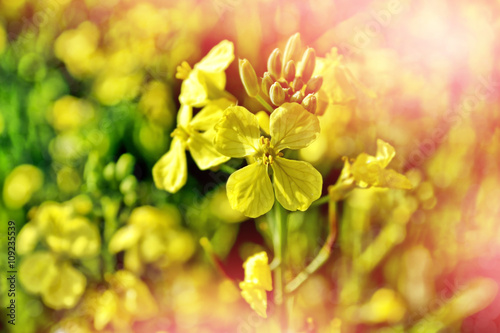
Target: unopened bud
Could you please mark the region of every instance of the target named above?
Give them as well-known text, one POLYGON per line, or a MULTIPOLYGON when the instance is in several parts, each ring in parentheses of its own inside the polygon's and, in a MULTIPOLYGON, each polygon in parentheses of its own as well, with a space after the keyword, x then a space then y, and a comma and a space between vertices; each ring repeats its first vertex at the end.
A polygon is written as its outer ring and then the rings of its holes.
POLYGON ((302 59, 301 66, 301 70, 299 74, 303 79, 306 82, 310 79, 314 71, 316 61, 315 50, 311 48, 308 48, 304 53, 302 59))
POLYGON ((295 64, 293 60, 289 60, 286 65, 284 71, 284 77, 286 81, 291 82, 292 82, 295 77, 296 72, 296 68, 295 64))
POLYGON ((267 68, 268 66, 268 72, 276 79, 277 79, 281 76, 282 66, 281 52, 277 47, 271 54, 268 59, 267 68))
POLYGON ((117 162, 116 163, 115 172, 115 176, 118 181, 120 181, 132 173, 135 165, 135 157, 128 153, 124 153, 126 154, 121 155, 117 162))
POLYGON ((274 82, 270 74, 271 73, 265 72, 263 78, 262 77, 261 87, 263 92, 267 95, 269 95, 269 92, 271 87, 274 82))
POLYGON ((323 77, 321 76, 314 76, 307 82, 306 89, 306 95, 311 93, 315 93, 318 92, 322 85, 323 81, 323 77))
POLYGON ((298 77, 295 77, 292 83, 292 87, 294 91, 298 91, 301 90, 304 85, 304 83, 301 77, 300 76, 296 76, 298 77))
POLYGON ((278 82, 275 82, 271 87, 269 96, 271 100, 274 105, 279 106, 284 103, 285 99, 285 92, 284 90, 278 82))
POLYGON ((289 39, 287 43, 284 51, 283 60, 283 66, 285 67, 289 60, 298 59, 298 55, 300 51, 301 46, 300 35, 301 34, 297 33, 292 36, 289 39))
POLYGON ((313 114, 315 114, 317 105, 317 97, 312 94, 308 94, 303 100, 301 104, 307 111, 313 114))
POLYGON ((304 97, 304 93, 303 95, 302 91, 297 91, 291 96, 290 101, 290 102, 301 103, 304 97))
POLYGON ((259 91, 259 85, 257 76, 250 62, 246 59, 239 59, 239 72, 241 80, 245 89, 247 93, 250 97, 254 97, 258 95, 259 91))

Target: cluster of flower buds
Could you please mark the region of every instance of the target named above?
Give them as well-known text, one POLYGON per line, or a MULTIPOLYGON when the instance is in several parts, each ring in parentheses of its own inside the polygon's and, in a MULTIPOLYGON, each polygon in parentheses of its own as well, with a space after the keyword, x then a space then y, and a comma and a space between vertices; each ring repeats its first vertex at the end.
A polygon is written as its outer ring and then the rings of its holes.
POLYGON ((301 49, 300 34, 296 33, 288 41, 282 57, 281 52, 277 47, 268 58, 267 70, 263 75, 260 88, 259 88, 257 76, 251 64, 246 59, 240 60, 239 66, 240 76, 248 96, 255 97, 259 94, 261 88, 263 93, 268 97, 274 106, 278 107, 284 103, 289 102, 293 102, 301 104, 305 109, 314 114, 317 107, 317 98, 315 94, 319 91, 323 82, 323 76, 312 76, 315 68, 316 60, 315 50, 312 48, 307 48, 302 56, 302 60, 296 66, 296 60, 300 55, 301 49))

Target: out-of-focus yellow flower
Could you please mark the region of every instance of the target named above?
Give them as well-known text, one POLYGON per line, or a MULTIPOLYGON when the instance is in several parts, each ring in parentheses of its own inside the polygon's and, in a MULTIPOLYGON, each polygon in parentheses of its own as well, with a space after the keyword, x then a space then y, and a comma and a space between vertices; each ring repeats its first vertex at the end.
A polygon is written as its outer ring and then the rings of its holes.
POLYGON ((392 323, 400 321, 403 317, 406 311, 405 305, 400 297, 392 289, 382 288, 375 292, 368 303, 364 304, 359 310, 360 319, 365 322, 372 323, 377 323, 388 322, 392 323))
POLYGON ((226 110, 223 117, 216 126, 215 146, 219 152, 227 156, 240 158, 245 157, 253 158, 254 162, 232 174, 229 178, 227 184, 227 194, 232 207, 250 217, 257 217, 269 211, 274 203, 273 186, 268 174, 268 169, 270 165, 273 171, 274 190, 277 199, 283 207, 291 211, 299 210, 303 211, 307 210, 311 203, 321 195, 322 181, 322 175, 308 162, 285 159, 281 151, 285 149, 300 149, 306 147, 316 139, 320 131, 319 120, 297 103, 285 103, 271 114, 270 121, 270 131, 271 139, 261 136, 257 117, 243 107, 237 106, 231 107, 226 110))
POLYGON ((172 96, 170 95, 168 87, 163 83, 159 81, 151 81, 146 87, 142 95, 138 106, 142 113, 143 113, 152 121, 156 124, 160 124, 164 127, 171 127, 173 120, 173 113, 172 96))
POLYGON ((268 264, 268 257, 266 252, 260 252, 248 258, 243 265, 245 272, 245 279, 239 285, 242 290, 241 295, 259 315, 265 318, 267 317, 266 311, 267 309, 267 296, 266 291, 272 291, 272 281, 270 268, 268 264))
POLYGON ((25 205, 31 198, 34 192, 38 191, 41 187, 43 183, 43 174, 41 170, 32 165, 20 165, 13 169, 10 174, 6 177, 3 188, 3 199, 6 206, 12 209, 18 209, 25 205))
POLYGON ((19 270, 20 281, 28 292, 42 295, 43 303, 54 309, 68 309, 74 307, 85 290, 86 282, 85 276, 72 266, 71 260, 95 257, 100 252, 100 237, 96 226, 92 225, 86 218, 79 216, 74 216, 71 206, 59 204, 54 202, 43 203, 37 210, 34 219, 23 227, 18 237, 18 254, 28 254, 22 261, 19 270), (31 253, 39 242, 47 246, 50 251, 40 251, 31 253))
POLYGON ((125 250, 124 266, 129 270, 136 273, 141 273, 145 264, 156 263, 161 266, 177 262, 183 262, 189 259, 195 251, 194 241, 191 235, 186 231, 182 230, 177 226, 179 218, 178 213, 173 207, 170 213, 150 206, 143 206, 133 210, 128 221, 128 225, 122 228, 115 233, 110 241, 109 246, 110 252, 115 253, 125 250))
POLYGON ((121 270, 111 274, 106 274, 105 279, 108 284, 108 288, 104 291, 90 290, 84 297, 82 304, 84 311, 94 318, 93 325, 96 330, 103 330, 109 323, 117 330, 128 328, 135 320, 143 320, 151 318, 158 313, 158 307, 147 285, 132 273, 125 270, 121 270))
POLYGON ((134 98, 140 93, 140 86, 143 80, 143 73, 139 72, 128 73, 124 74, 111 71, 107 71, 99 75, 94 84, 93 91, 98 100, 105 105, 115 105, 123 100, 129 100, 134 98))
POLYGON ((93 118, 94 114, 94 107, 87 101, 71 96, 64 96, 56 101, 53 106, 51 114, 50 114, 54 128, 59 131, 66 131, 79 128, 93 118))
POLYGON ((226 81, 225 71, 230 64, 234 59, 234 47, 232 42, 223 39, 218 45, 214 46, 208 54, 198 63, 192 69, 187 62, 183 62, 177 69, 176 77, 184 80, 181 87, 181 92, 179 98, 181 104, 193 107, 204 107, 210 100, 214 100, 224 96, 224 92, 226 81))
POLYGON ((408 179, 403 175, 391 169, 386 168, 395 155, 395 149, 389 144, 379 139, 377 141, 377 152, 375 156, 362 153, 356 158, 352 164, 346 159, 340 178, 344 182, 353 183, 361 188, 374 187, 384 187, 402 189, 411 189, 412 185, 408 179))
POLYGON ((100 36, 99 30, 97 26, 91 22, 87 21, 82 23, 75 29, 65 31, 56 39, 54 46, 55 55, 65 63, 70 73, 76 77, 80 77, 95 73, 102 65, 102 56, 97 52, 100 36))
POLYGON ((229 157, 223 155, 217 151, 213 145, 213 141, 215 134, 214 125, 222 116, 225 109, 233 104, 228 99, 219 99, 211 102, 202 109, 196 116, 192 116, 192 107, 182 104, 177 117, 177 128, 170 134, 173 138, 169 151, 164 155, 160 159, 153 168, 153 178, 156 186, 161 189, 174 193, 185 185, 187 178, 187 165, 185 151, 188 148, 193 158, 200 170, 205 170, 221 164, 229 160, 229 157))

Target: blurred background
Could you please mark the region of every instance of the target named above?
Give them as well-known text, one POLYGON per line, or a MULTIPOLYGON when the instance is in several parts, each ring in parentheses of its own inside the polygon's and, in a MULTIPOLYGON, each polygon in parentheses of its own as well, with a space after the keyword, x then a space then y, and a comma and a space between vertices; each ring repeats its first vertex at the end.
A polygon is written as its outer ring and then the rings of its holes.
MULTIPOLYGON (((410 191, 380 189, 356 190, 339 206, 338 235, 330 261, 296 292, 292 317, 292 332, 500 332, 500 297, 497 292, 500 279, 500 67, 500 1, 320 0, 295 1, 245 0, 172 1, 142 0, 0 0, 0 218, 3 225, 14 219, 19 233, 46 201, 68 204, 100 232, 102 245, 99 257, 71 261, 86 277, 85 294, 70 307, 56 308, 18 281, 16 293, 16 327, 7 324, 8 280, 1 278, 2 331, 21 332, 280 332, 275 320, 259 318, 242 299, 232 280, 243 279, 243 259, 260 250, 271 252, 264 219, 248 220, 231 210, 223 187, 229 175, 215 170, 201 173, 188 155, 188 184, 175 195, 156 189, 151 176, 152 165, 168 150, 177 111, 181 80, 175 79, 176 67, 184 60, 193 65, 224 38, 235 43, 235 58, 247 58, 261 77, 266 69, 267 58, 275 47, 283 49, 289 37, 299 31, 304 45, 315 48, 317 56, 331 60, 341 55, 342 65, 354 74, 347 77, 334 68, 323 72, 324 88, 333 91, 321 120, 322 134, 314 144, 300 152, 302 158, 312 163, 324 175, 324 190, 335 182, 343 165, 342 156, 355 157, 363 151, 374 155, 378 137, 394 146, 397 154, 390 166, 407 176, 415 187, 410 191), (153 221, 154 227, 139 222, 145 245, 155 242, 148 230, 162 232, 162 257, 140 262, 131 276, 121 273, 127 264, 123 252, 111 256, 106 247, 115 231, 136 220, 153 221), (103 299, 105 294, 120 299, 129 293, 137 294, 137 304, 119 312, 103 299), (210 240, 211 250, 203 249, 198 243, 203 236, 210 240), (226 276, 209 259, 218 258, 226 276), (99 312, 110 316, 96 325, 99 312)), ((326 207, 291 214, 289 226, 288 279, 296 275, 318 252, 326 238, 326 207)), ((226 89, 252 110, 259 107, 245 95, 235 60, 228 69, 226 89)), ((6 226, 2 233, 2 257, 7 251, 6 226)), ((2 272, 6 272, 6 260, 2 259, 2 272)))

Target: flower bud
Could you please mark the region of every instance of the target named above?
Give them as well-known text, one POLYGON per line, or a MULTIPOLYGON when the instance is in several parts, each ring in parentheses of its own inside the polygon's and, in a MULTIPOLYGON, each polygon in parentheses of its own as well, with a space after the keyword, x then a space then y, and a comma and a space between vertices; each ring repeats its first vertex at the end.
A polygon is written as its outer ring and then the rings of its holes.
POLYGON ((295 77, 292 83, 292 87, 294 91, 298 91, 301 90, 304 85, 304 83, 301 77, 300 76, 296 76, 298 77, 295 77))
POLYGON ((284 69, 289 60, 297 59, 300 51, 301 46, 300 35, 301 34, 297 33, 290 37, 285 48, 284 54, 283 57, 283 69, 284 69))
POLYGON ((307 111, 313 114, 315 114, 317 105, 317 97, 312 94, 308 94, 303 100, 301 104, 307 111))
POLYGON ((263 92, 268 96, 269 96, 269 92, 271 87, 274 82, 269 72, 265 72, 263 78, 262 77, 261 87, 263 92))
POLYGON ((311 93, 315 93, 318 92, 322 85, 323 81, 323 77, 321 76, 314 76, 307 82, 306 89, 306 95, 311 93))
POLYGON ((301 67, 299 74, 303 79, 306 82, 310 79, 314 71, 316 59, 315 52, 315 50, 311 48, 308 48, 304 53, 302 58, 301 67))
POLYGON ((276 79, 277 79, 281 76, 282 64, 281 53, 280 51, 277 47, 271 54, 268 59, 267 68, 268 68, 268 72, 276 79))
POLYGON ((241 80, 245 89, 247 93, 250 97, 254 97, 258 95, 259 91, 259 87, 258 80, 257 76, 250 62, 246 59, 239 59, 239 72, 241 80))
POLYGON ((297 91, 291 96, 290 101, 290 102, 301 103, 304 97, 304 93, 303 95, 302 91, 297 91))
POLYGON ((275 82, 271 87, 269 96, 271 100, 274 105, 279 106, 284 103, 285 99, 285 92, 284 90, 278 82, 275 82))
POLYGON ((128 153, 124 153, 126 154, 121 155, 117 162, 116 163, 115 172, 115 176, 116 180, 120 181, 132 173, 135 165, 135 157, 128 153))
POLYGON ((292 82, 295 77, 296 71, 296 69, 295 64, 293 60, 290 60, 286 65, 284 71, 284 77, 286 81, 291 82, 292 82))

